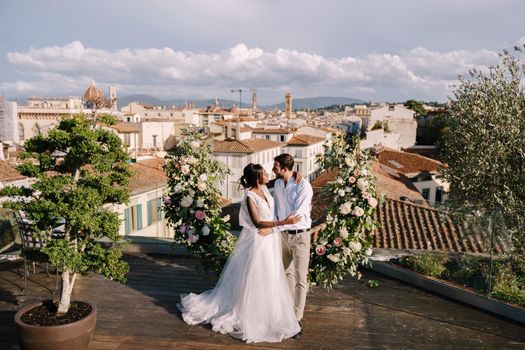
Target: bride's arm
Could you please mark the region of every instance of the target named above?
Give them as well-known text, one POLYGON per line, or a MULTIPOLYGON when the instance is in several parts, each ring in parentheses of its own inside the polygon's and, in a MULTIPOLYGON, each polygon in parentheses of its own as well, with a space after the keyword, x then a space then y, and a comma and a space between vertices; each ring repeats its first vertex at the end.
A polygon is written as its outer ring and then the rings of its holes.
POLYGON ((257 206, 253 199, 248 196, 247 203, 248 210, 251 219, 254 226, 260 229, 263 228, 272 228, 278 226, 287 225, 296 223, 300 221, 300 215, 294 216, 289 216, 284 220, 265 221, 261 221, 258 211, 257 206))

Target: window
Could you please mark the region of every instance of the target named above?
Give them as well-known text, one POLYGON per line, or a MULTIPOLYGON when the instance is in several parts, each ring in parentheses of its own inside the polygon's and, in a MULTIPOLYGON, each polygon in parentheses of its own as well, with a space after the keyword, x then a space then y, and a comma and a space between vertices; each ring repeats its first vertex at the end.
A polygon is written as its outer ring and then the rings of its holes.
POLYGON ((285 142, 285 135, 280 135, 280 140, 281 142, 285 142))
POLYGON ((271 136, 270 138, 270 135, 266 135, 265 138, 266 140, 270 140, 271 136))
POLYGON ((162 220, 162 208, 161 199, 160 197, 158 198, 152 199, 147 202, 147 226, 149 226, 157 222, 162 220))
POLYGON ((24 127, 22 123, 19 123, 19 141, 21 142, 25 140, 24 127))
POLYGON ((295 169, 297 172, 301 172, 301 169, 302 163, 298 163, 295 165, 295 169))
POLYGON ((124 214, 125 234, 127 235, 134 231, 141 230, 142 228, 142 205, 140 204, 134 205, 136 206, 129 207, 124 210, 124 214))
POLYGON ((295 150, 295 157, 298 158, 302 158, 302 150, 295 150))
POLYGON ((435 202, 440 203, 444 202, 443 201, 443 188, 441 187, 439 187, 436 189, 435 202))
POLYGON ((157 139, 157 135, 152 135, 153 141, 153 147, 155 147, 156 149, 157 145, 157 141, 156 143, 157 139))
POLYGON ((429 188, 426 188, 422 189, 422 195, 424 199, 428 201, 430 197, 430 190, 429 188))

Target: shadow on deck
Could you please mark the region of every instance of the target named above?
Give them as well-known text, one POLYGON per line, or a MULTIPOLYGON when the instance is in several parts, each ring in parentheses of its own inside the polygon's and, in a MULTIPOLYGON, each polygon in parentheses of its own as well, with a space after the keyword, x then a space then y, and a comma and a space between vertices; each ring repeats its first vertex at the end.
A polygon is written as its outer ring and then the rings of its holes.
MULTIPOLYGON (((196 259, 139 253, 125 255, 130 267, 127 284, 120 284, 103 278, 95 274, 84 276, 78 280, 74 297, 95 302, 98 307, 98 324, 89 348, 94 350, 111 349, 351 349, 525 349, 525 327, 412 287, 366 270, 363 281, 346 279, 339 288, 329 291, 315 288, 309 293, 303 326, 303 336, 300 340, 289 339, 277 344, 262 343, 253 345, 247 345, 228 336, 212 332, 208 326, 188 326, 182 320, 176 306, 180 293, 201 292, 213 286, 215 282, 214 276, 204 276, 196 271, 196 259), (380 288, 370 289, 363 283, 368 279, 378 279, 381 283, 380 288)), ((24 296, 20 288, 23 284, 21 261, 0 264, 0 349, 18 349, 13 320, 15 312, 21 305, 50 296, 50 292, 54 287, 54 277, 48 277, 42 273, 29 276, 28 287, 24 296)))

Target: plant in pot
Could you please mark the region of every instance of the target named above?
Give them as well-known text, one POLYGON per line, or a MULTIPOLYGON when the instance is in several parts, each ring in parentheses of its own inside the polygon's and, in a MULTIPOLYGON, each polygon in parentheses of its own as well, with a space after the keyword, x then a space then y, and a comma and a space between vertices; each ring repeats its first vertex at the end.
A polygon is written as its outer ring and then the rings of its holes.
POLYGON ((21 309, 15 317, 20 341, 23 349, 86 349, 95 327, 96 317, 96 306, 88 302, 71 301, 72 291, 78 276, 89 271, 99 273, 112 280, 123 281, 129 268, 122 258, 122 246, 118 244, 120 221, 117 213, 112 210, 112 205, 124 203, 129 199, 129 190, 127 186, 130 176, 127 153, 118 137, 101 123, 95 124, 81 114, 60 121, 59 125, 45 135, 38 135, 26 141, 21 158, 26 161, 17 168, 20 173, 36 180, 29 188, 5 187, 1 194, 25 200, 13 200, 4 204, 12 209, 20 210, 31 225, 33 233, 46 242, 43 252, 47 255, 51 264, 61 271, 61 292, 59 301, 29 305, 21 309), (57 236, 53 228, 63 224, 63 234, 57 236))

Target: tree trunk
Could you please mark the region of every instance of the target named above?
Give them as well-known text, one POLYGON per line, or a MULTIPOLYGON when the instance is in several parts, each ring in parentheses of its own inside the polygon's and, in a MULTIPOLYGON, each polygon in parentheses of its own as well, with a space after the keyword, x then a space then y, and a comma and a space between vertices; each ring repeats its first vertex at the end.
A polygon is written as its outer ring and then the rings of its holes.
POLYGON ((73 273, 71 280, 70 279, 70 270, 64 270, 62 274, 62 285, 61 296, 59 302, 57 314, 67 314, 70 304, 72 291, 74 286, 75 280, 76 282, 77 273, 73 273))

